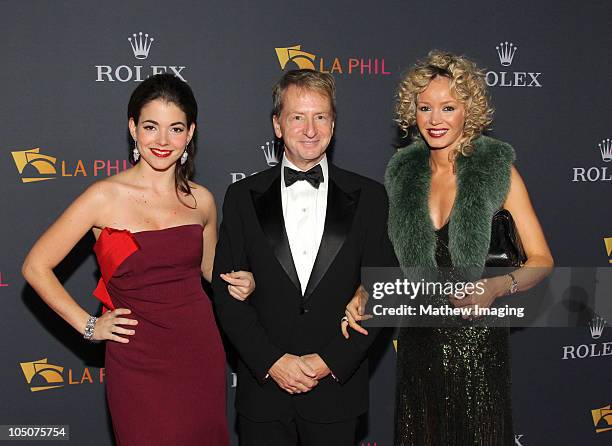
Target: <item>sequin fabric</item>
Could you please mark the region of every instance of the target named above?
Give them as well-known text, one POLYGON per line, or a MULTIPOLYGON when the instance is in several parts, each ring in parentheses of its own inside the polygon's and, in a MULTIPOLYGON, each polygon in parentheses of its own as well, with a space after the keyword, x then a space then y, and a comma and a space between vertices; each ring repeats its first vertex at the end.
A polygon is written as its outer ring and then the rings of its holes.
MULTIPOLYGON (((510 332, 505 328, 489 328, 462 321, 459 327, 433 327, 402 328, 399 334, 397 350, 397 373, 395 446, 473 446, 509 446, 514 444, 512 421, 510 362, 508 338, 510 332)), ((447 271, 452 271, 452 262, 448 248, 448 223, 436 233, 436 260, 438 267, 447 271)), ((431 296, 432 303, 440 304, 447 298, 431 296)), ((449 317, 449 325, 457 325, 458 321, 449 317)), ((448 272, 445 280, 458 279, 448 272)))

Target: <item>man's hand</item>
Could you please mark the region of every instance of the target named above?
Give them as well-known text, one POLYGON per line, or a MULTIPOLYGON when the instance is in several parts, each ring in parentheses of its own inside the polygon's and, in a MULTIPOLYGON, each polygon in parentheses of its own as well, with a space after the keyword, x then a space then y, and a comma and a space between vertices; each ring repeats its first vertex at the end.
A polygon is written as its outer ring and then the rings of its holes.
POLYGON ((276 361, 269 371, 270 377, 284 390, 291 394, 308 392, 318 384, 315 371, 300 357, 286 353, 276 361))
POLYGON ((366 305, 368 301, 369 295, 362 285, 360 285, 351 300, 347 305, 345 311, 345 316, 341 321, 341 330, 343 335, 347 340, 349 337, 349 333, 348 328, 349 326, 356 331, 364 335, 368 335, 368 331, 362 327, 361 328, 360 322, 371 318, 374 316, 364 314, 366 305))
POLYGON ((327 376, 331 371, 323 360, 317 353, 302 356, 301 358, 315 373, 315 379, 319 380, 327 376))

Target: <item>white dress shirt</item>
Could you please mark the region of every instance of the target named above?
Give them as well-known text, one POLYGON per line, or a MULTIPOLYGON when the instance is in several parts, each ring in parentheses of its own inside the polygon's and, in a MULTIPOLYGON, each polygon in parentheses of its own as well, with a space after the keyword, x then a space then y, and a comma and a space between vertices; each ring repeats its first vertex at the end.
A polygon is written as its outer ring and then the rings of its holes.
POLYGON ((329 179, 327 158, 325 155, 319 163, 323 173, 323 180, 317 189, 306 181, 297 181, 287 188, 284 179, 284 168, 288 167, 298 171, 302 171, 291 163, 284 154, 281 165, 281 189, 282 207, 285 227, 293 259, 297 272, 301 287, 302 294, 304 294, 317 255, 324 230, 327 205, 327 198, 329 179))

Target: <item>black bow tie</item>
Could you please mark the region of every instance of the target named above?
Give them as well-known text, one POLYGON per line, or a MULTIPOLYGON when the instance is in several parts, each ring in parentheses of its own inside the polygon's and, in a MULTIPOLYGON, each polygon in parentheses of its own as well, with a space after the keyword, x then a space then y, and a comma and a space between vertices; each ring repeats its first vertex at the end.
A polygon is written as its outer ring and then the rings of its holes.
POLYGON ((284 167, 284 177, 285 185, 288 187, 295 183, 297 181, 304 180, 311 184, 314 188, 318 189, 320 184, 320 183, 324 181, 322 169, 319 163, 318 165, 305 172, 295 170, 288 167, 284 167))

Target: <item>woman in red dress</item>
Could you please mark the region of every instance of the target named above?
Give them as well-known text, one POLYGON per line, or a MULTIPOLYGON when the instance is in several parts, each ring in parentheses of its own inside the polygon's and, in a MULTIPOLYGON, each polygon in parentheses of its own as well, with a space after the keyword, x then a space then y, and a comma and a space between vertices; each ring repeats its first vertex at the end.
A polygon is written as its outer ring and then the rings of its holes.
MULTIPOLYGON (((209 300, 201 286, 201 276, 210 282, 217 235, 216 208, 212 194, 205 188, 192 182, 197 103, 189 86, 175 76, 163 74, 150 77, 135 88, 128 106, 129 129, 134 141, 132 156, 135 165, 126 171, 93 184, 67 208, 34 245, 23 265, 23 275, 44 301, 88 340, 107 341, 105 362, 107 398, 118 445, 227 445, 225 356, 209 300), (94 293, 102 302, 106 311, 98 318, 90 315, 68 294, 52 270, 90 229, 97 239, 94 249, 103 275, 94 293)), ((252 274, 245 272, 231 272, 223 276, 234 298, 243 299, 255 289, 252 274)))

